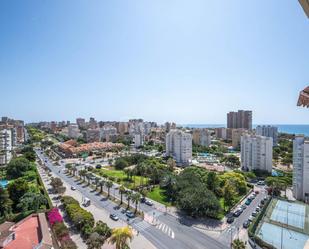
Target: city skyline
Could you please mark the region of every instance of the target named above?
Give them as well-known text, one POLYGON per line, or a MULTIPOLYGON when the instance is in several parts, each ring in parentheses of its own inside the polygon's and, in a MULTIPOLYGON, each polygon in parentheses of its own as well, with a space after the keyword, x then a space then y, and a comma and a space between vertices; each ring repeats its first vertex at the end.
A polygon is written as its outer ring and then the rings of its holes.
POLYGON ((305 124, 309 122, 307 110, 296 106, 299 91, 307 85, 309 77, 307 60, 309 53, 306 45, 309 38, 308 20, 298 2, 264 1, 248 1, 214 2, 196 1, 188 3, 184 1, 157 1, 152 3, 140 1, 131 4, 121 1, 106 2, 96 1, 87 4, 81 1, 70 2, 52 1, 1 1, 0 6, 0 28, 2 35, 0 50, 0 78, 2 95, 0 101, 0 110, 1 116, 17 117, 28 122, 46 120, 73 120, 79 116, 86 117, 93 116, 99 120, 116 120, 123 121, 136 117, 159 122, 174 121, 179 124, 226 124, 226 115, 229 111, 241 109, 253 111, 253 124, 305 124))

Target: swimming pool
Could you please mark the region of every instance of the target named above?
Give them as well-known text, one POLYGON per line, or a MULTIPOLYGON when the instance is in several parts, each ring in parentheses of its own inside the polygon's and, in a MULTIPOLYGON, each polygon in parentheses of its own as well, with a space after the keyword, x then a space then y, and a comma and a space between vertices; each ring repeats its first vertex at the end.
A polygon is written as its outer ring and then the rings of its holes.
POLYGON ((5 188, 7 187, 8 183, 8 181, 6 180, 0 180, 0 187, 5 188))

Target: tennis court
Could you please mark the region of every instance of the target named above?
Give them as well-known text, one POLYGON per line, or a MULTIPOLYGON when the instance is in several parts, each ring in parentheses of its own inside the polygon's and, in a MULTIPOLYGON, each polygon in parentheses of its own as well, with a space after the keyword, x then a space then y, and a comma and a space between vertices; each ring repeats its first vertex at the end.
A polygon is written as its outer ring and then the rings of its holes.
POLYGON ((305 225, 305 221, 306 211, 305 205, 303 205, 295 203, 291 203, 284 201, 278 200, 274 209, 273 210, 270 218, 271 220, 279 222, 283 224, 287 224, 288 226, 292 226, 297 228, 304 229, 305 225))
POLYGON ((275 225, 265 222, 258 231, 257 236, 269 244, 272 245, 277 248, 288 249, 303 249, 309 237, 308 235, 280 227, 280 226, 275 225), (282 246, 281 248, 281 244, 282 242, 282 246))

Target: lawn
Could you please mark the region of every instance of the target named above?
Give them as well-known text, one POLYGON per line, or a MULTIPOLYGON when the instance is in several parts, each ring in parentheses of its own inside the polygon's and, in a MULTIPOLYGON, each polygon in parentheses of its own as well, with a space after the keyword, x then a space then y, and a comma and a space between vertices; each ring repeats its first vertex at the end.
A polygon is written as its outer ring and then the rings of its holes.
POLYGON ((148 192, 147 197, 164 205, 168 206, 172 206, 171 201, 170 203, 165 194, 165 190, 164 190, 159 187, 155 187, 151 192, 148 192))
POLYGON ((143 178, 143 180, 141 176, 133 176, 131 182, 127 177, 127 176, 123 170, 115 170, 114 168, 110 167, 108 168, 103 168, 99 170, 96 170, 97 173, 102 176, 105 174, 106 174, 109 178, 112 177, 116 179, 114 181, 120 184, 122 184, 129 188, 133 188, 141 185, 142 181, 144 182, 144 185, 148 179, 147 178, 143 178), (118 178, 118 182, 117 180, 118 178), (135 180, 135 184, 134 182, 135 180))

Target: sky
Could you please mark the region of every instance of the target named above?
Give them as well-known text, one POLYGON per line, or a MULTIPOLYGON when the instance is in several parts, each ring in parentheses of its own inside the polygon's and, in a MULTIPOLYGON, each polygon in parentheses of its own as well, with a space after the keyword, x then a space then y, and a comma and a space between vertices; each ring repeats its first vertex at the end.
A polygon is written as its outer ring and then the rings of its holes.
POLYGON ((309 110, 296 106, 299 91, 309 84, 309 21, 298 2, 290 0, 221 0, 26 0, 0 0, 0 116, 6 116, 31 122, 45 120, 73 120, 77 117, 94 117, 98 120, 115 120, 124 121, 130 118, 140 118, 161 123, 168 121, 174 121, 180 124, 213 124, 226 122, 226 113, 233 110, 244 109, 253 111, 253 123, 270 124, 309 124, 309 110))

